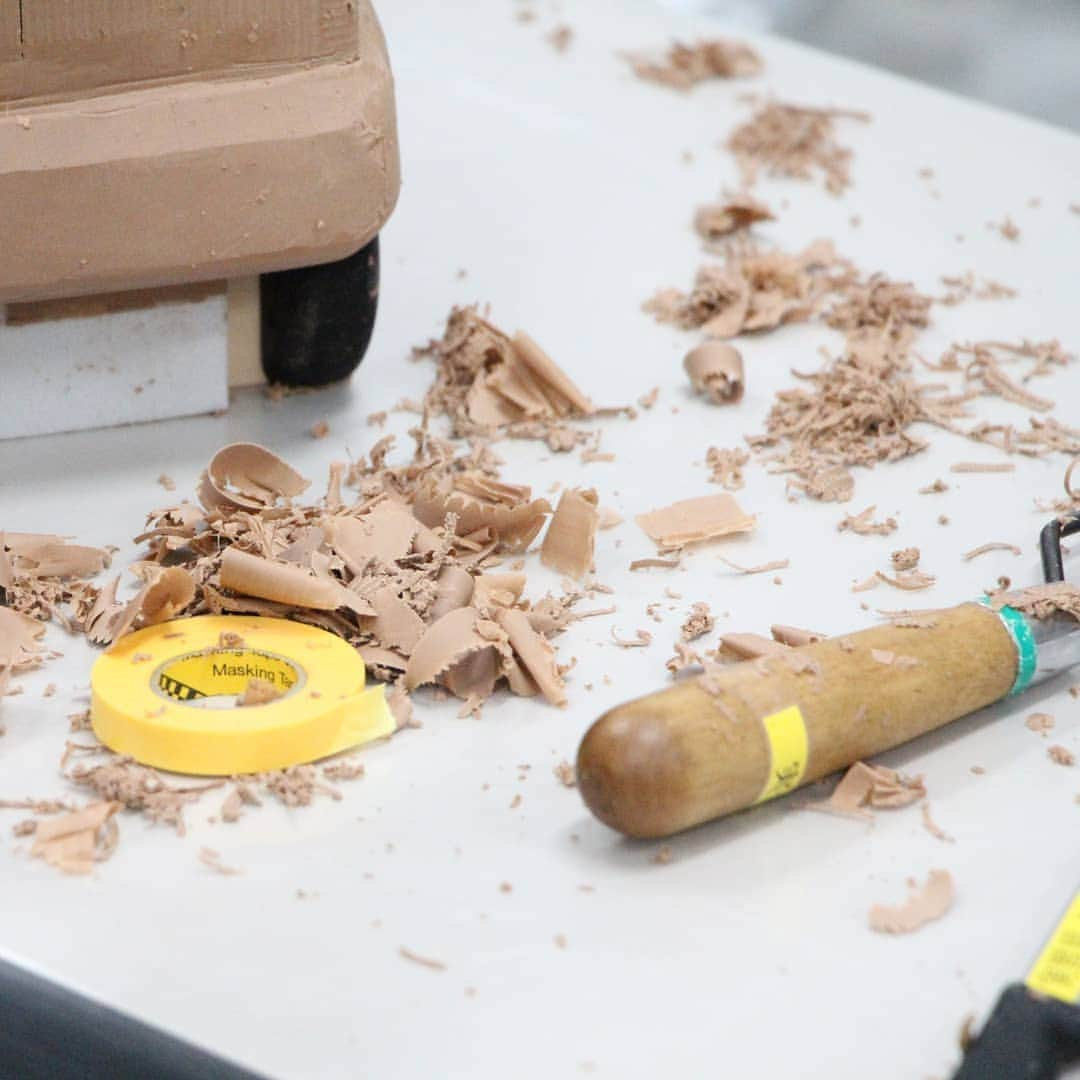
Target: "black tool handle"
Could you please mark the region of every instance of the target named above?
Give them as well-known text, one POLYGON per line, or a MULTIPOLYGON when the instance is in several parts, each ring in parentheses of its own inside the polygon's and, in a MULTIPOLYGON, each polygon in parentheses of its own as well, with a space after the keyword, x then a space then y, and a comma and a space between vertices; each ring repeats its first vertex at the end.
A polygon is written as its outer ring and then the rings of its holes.
POLYGON ((0 959, 0 1080, 119 1080, 123 1078, 152 1078, 156 1080, 259 1080, 258 1076, 180 1039, 0 959))
POLYGON ((1013 984, 1005 989, 979 1035, 969 1046, 953 1080, 1054 1080, 1064 1067, 1080 1058, 1080 1007, 1055 999, 1035 994, 1022 984, 1013 984))

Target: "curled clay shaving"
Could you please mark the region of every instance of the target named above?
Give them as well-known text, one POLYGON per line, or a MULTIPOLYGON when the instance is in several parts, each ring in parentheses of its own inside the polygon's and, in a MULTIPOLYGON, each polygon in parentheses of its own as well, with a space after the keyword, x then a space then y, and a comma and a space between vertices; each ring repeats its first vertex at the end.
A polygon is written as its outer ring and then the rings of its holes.
POLYGON ((955 887, 951 876, 947 870, 937 869, 930 871, 926 884, 920 889, 913 890, 903 904, 895 906, 875 905, 869 911, 869 924, 871 929, 879 933, 902 934, 914 932, 923 926, 944 916, 953 904, 955 893, 955 887))
POLYGON ((1015 545, 1003 542, 989 542, 972 549, 961 556, 964 561, 970 561, 981 555, 994 551, 1008 551, 1017 556, 1022 555, 1022 549, 1015 545))
POLYGON ((708 342, 690 351, 684 359, 684 367, 695 391, 705 396, 714 404, 735 404, 742 400, 744 389, 744 374, 741 354, 734 347, 722 342, 708 342))
POLYGON ((220 569, 220 582, 223 587, 243 595, 252 596, 292 606, 317 610, 332 611, 344 606, 364 615, 375 615, 375 609, 360 597, 332 581, 321 579, 296 566, 271 561, 231 547, 222 554, 220 569))
POLYGON ((260 510, 274 506, 278 500, 300 495, 310 483, 273 453, 261 446, 249 443, 236 443, 225 447, 214 456, 200 481, 199 490, 200 501, 209 509, 227 507, 260 510))

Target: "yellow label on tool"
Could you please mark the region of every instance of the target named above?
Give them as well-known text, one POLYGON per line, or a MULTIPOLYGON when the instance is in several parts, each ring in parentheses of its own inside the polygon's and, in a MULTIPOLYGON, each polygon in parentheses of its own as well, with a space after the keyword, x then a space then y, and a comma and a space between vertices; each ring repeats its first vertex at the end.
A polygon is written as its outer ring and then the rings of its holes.
POLYGON ((1080 999, 1080 893, 1073 900, 1028 974, 1025 984, 1032 990, 1071 1003, 1080 999))
POLYGON ((798 786, 805 772, 808 758, 808 737, 804 719, 798 706, 793 705, 766 717, 762 721, 770 751, 770 764, 769 777, 755 803, 759 803, 788 793, 798 786))

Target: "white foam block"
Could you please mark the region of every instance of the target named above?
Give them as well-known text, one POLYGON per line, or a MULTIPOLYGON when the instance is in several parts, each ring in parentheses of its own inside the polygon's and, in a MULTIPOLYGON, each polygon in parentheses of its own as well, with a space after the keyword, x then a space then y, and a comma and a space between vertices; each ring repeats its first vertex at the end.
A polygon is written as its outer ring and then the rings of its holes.
POLYGON ((0 378, 5 406, 0 412, 0 439, 112 426, 212 412, 228 406, 228 362, 227 299, 224 293, 196 301, 164 304, 153 308, 8 326, 0 306, 0 378))

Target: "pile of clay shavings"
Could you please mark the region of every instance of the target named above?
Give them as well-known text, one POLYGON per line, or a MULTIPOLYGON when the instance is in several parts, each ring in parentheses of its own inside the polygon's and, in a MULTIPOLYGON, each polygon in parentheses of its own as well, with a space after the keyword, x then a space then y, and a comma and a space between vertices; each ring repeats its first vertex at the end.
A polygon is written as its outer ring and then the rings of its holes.
POLYGON ((711 79, 728 79, 757 76, 765 68, 761 57, 745 42, 726 39, 701 40, 691 45, 673 43, 661 61, 639 53, 625 53, 625 59, 631 64, 636 77, 687 92, 701 82, 711 79))
POLYGON ((850 276, 850 267, 838 257, 830 242, 818 241, 799 253, 791 254, 775 251, 762 251, 751 245, 730 247, 724 265, 708 264, 700 268, 689 293, 673 288, 661 289, 642 306, 660 322, 670 323, 683 329, 699 329, 716 338, 730 338, 745 332, 768 330, 793 321, 806 321, 819 311, 825 298, 836 286, 834 278, 838 271, 845 277, 850 276))
POLYGON ((867 113, 846 109, 813 108, 778 102, 768 102, 758 106, 752 118, 735 129, 726 143, 740 165, 744 185, 753 185, 761 174, 811 181, 817 173, 822 176, 827 190, 840 195, 850 184, 851 150, 837 142, 835 133, 836 121, 842 119, 869 120, 867 113))
MULTIPOLYGON (((566 684, 551 641, 577 617, 571 610, 584 593, 572 588, 530 601, 521 558, 502 569, 507 558, 525 553, 553 512, 547 500, 534 497, 528 486, 504 483, 486 437, 525 424, 552 430, 591 409, 566 375, 523 336, 509 338, 468 308, 452 312, 444 339, 432 346, 440 367, 429 401, 472 437, 466 448, 429 433, 429 413, 412 433, 414 452, 403 464, 390 463, 394 437, 381 438, 358 462, 331 464, 324 496, 304 499, 311 482, 261 445, 228 445, 213 456, 199 482, 196 498, 151 511, 136 543, 146 544, 146 556, 131 567, 140 587, 129 600, 118 597, 120 576, 100 586, 86 580, 106 567, 110 553, 66 543, 62 538, 8 533, 0 544, 0 565, 6 606, 0 606, 0 679, 39 662, 43 621, 50 618, 104 646, 134 630, 183 615, 238 613, 295 619, 334 632, 358 648, 371 675, 393 684, 388 699, 401 727, 412 723, 409 693, 425 685, 462 700, 462 714, 474 713, 499 688, 565 705, 566 684)), ((570 489, 564 493, 542 552, 547 565, 579 579, 589 572, 600 516, 593 491, 570 489)), ((166 794, 165 800, 130 797, 89 781, 106 801, 173 806, 206 787, 159 790, 160 778, 131 761, 108 764, 166 794)), ((112 775, 75 769, 69 780, 112 775)))
POLYGON ((498 329, 473 306, 453 308, 442 337, 414 350, 414 359, 432 359, 437 365, 436 377, 423 402, 425 420, 444 414, 450 421, 454 437, 487 440, 498 437, 543 439, 552 451, 565 452, 590 439, 592 433, 573 426, 571 421, 633 412, 629 409, 597 409, 530 336, 521 331, 511 336, 498 329))

